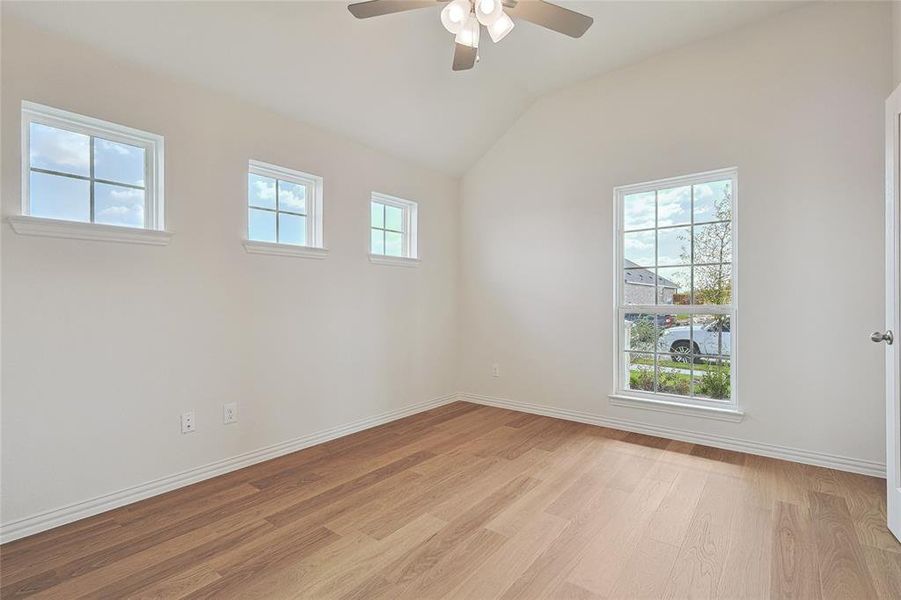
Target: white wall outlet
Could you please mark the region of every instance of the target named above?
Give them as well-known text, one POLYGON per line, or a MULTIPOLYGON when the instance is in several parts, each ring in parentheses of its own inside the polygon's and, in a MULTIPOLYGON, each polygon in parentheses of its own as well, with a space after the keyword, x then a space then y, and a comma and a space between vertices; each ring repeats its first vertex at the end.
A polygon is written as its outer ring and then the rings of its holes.
POLYGON ((498 363, 493 363, 492 366, 491 371, 492 377, 500 377, 500 367, 498 363))
POLYGON ((237 422, 238 415, 237 412, 237 404, 238 403, 234 402, 223 404, 223 420, 224 424, 228 424, 237 422))
POLYGON ((181 417, 181 430, 183 434, 190 433, 195 431, 195 416, 194 411, 190 411, 182 414, 181 417))

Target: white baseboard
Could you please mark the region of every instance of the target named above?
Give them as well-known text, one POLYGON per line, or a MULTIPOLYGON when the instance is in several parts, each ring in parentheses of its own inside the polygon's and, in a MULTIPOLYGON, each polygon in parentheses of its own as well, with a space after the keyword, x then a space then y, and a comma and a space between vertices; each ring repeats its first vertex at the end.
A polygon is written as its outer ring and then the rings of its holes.
POLYGON ((650 435, 736 451, 878 477, 885 477, 885 464, 824 453, 668 427, 650 425, 630 420, 601 416, 586 412, 564 409, 469 393, 460 393, 448 395, 283 442, 101 496, 6 523, 0 524, 0 543, 4 543, 85 518, 239 469, 440 406, 458 400, 650 435))
POLYGON ((602 416, 585 412, 534 404, 470 393, 459 393, 458 399, 484 405, 499 407, 523 412, 660 437, 790 461, 883 478, 886 472, 885 463, 853 458, 765 443, 669 427, 651 425, 631 420, 602 416))
POLYGON ((59 508, 6 523, 0 524, 0 543, 4 543, 85 518, 242 468, 294 452, 331 440, 380 425, 458 400, 456 394, 450 394, 427 401, 307 435, 204 465, 196 468, 59 508))

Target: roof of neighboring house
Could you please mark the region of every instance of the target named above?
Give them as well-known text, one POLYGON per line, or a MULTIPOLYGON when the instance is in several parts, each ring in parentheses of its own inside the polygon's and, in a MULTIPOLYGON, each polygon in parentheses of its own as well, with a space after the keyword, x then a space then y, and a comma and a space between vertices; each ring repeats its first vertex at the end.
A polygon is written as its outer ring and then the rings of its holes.
MULTIPOLYGON (((635 263, 626 259, 624 262, 625 266, 624 277, 626 283, 642 284, 647 285, 654 285, 654 273, 648 269, 640 267, 635 263)), ((657 277, 657 286, 678 289, 679 285, 668 279, 661 277, 657 277)))

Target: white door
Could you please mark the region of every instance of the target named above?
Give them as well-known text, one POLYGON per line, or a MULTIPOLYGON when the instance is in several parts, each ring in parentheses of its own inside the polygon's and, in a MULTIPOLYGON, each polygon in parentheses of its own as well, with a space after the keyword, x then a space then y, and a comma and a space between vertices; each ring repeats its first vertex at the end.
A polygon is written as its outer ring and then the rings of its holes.
POLYGON ((886 439, 887 457, 886 464, 888 528, 901 541, 901 353, 898 348, 901 343, 892 343, 901 333, 901 310, 898 305, 901 300, 901 237, 901 170, 901 86, 888 99, 886 105, 886 276, 886 305, 885 328, 884 332, 875 332, 872 337, 873 341, 885 344, 886 376, 886 439))

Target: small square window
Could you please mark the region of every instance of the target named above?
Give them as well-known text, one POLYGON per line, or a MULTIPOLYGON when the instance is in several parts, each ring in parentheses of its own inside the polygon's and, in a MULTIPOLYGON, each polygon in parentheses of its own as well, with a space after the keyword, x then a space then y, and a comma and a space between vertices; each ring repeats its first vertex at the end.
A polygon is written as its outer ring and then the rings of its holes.
POLYGON ((252 160, 249 164, 247 196, 248 210, 248 241, 321 249, 323 245, 322 232, 322 177, 252 160))
POLYGON ((24 101, 22 111, 23 158, 22 213, 27 217, 108 225, 140 229, 163 230, 163 140, 161 136, 65 111, 24 101))
POLYGON ((370 254, 374 256, 380 256, 403 259, 414 259, 418 258, 417 245, 417 203, 377 193, 373 193, 371 198, 370 233, 370 254))

